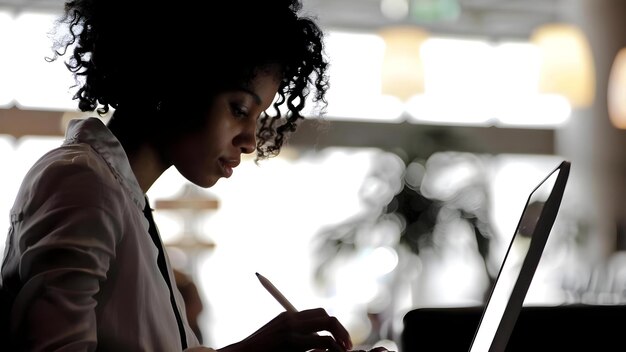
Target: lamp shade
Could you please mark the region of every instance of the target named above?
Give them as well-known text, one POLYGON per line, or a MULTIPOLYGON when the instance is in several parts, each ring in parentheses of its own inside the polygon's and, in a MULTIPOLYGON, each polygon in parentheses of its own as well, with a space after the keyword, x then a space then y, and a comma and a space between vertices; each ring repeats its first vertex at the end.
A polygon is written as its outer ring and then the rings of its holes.
POLYGON ((539 47, 541 58, 541 63, 539 87, 539 92, 546 93, 559 94, 565 96, 574 108, 587 107, 593 103, 595 96, 595 72, 592 54, 587 38, 579 28, 573 25, 556 23, 542 26, 535 30, 531 37, 531 42, 539 47))
POLYGON ((616 128, 622 129, 626 129, 626 48, 622 48, 617 54, 614 59, 611 69, 608 82, 607 103, 608 111, 611 122, 616 128))
POLYGON ((379 32, 385 43, 385 48, 381 73, 382 94, 395 96, 404 101, 424 91, 424 71, 423 62, 420 55, 420 49, 423 42, 428 38, 428 34, 419 28, 410 26, 387 27, 379 32))

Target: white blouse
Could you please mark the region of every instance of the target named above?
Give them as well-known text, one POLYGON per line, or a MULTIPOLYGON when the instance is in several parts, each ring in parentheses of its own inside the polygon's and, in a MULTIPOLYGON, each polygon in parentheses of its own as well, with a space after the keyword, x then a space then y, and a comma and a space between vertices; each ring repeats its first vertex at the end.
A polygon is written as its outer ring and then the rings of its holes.
MULTIPOLYGON (((35 163, 25 177, 10 213, 11 222, 2 265, 0 285, 4 295, 9 297, 5 305, 10 311, 10 336, 20 350, 37 351, 182 351, 181 340, 167 285, 157 266, 158 251, 148 232, 148 222, 143 213, 146 199, 133 173, 122 145, 99 118, 71 120, 63 145, 47 153, 35 163)), ((200 344, 186 320, 183 300, 173 281, 177 309, 181 312, 188 348, 196 347, 200 344)), ((174 275, 168 260, 167 268, 172 281, 174 275)))

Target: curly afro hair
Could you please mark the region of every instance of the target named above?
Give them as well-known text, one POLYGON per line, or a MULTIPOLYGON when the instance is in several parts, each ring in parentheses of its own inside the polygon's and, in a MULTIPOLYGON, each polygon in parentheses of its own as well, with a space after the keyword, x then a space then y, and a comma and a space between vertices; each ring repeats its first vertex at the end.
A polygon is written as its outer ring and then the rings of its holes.
POLYGON ((277 98, 273 104, 274 114, 263 113, 257 131, 257 160, 277 155, 288 135, 295 131, 300 120, 304 118, 302 111, 308 98, 322 106, 319 112, 323 113, 326 106, 325 94, 329 86, 323 42, 324 34, 312 17, 301 15, 302 5, 299 0, 246 0, 186 1, 181 3, 159 0, 77 0, 66 2, 64 14, 58 21, 59 26, 67 26, 67 34, 56 39, 53 49, 55 54, 48 60, 54 60, 69 53, 65 64, 75 77, 77 90, 74 96, 81 111, 96 111, 102 116, 114 108, 114 117, 123 116, 125 123, 146 126, 146 122, 156 126, 150 133, 171 133, 195 122, 171 118, 175 110, 199 111, 207 106, 207 97, 234 85, 249 82, 260 69, 277 64, 281 69, 282 77, 277 98))

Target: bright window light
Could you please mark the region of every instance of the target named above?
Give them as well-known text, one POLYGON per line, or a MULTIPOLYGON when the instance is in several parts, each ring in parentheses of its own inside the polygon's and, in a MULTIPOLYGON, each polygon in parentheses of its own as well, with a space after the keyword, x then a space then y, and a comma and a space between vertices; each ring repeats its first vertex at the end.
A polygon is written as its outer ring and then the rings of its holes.
POLYGON ((501 109, 494 112, 499 116, 497 125, 510 127, 517 126, 521 126, 529 128, 538 128, 557 127, 564 124, 568 121, 572 109, 571 105, 565 97, 561 95, 551 94, 539 94, 530 96, 513 96, 505 97, 499 101, 498 108, 501 109))
POLYGON ((566 123, 571 113, 571 106, 565 97, 554 94, 542 94, 538 91, 540 76, 540 53, 536 45, 528 43, 503 43, 494 47, 494 59, 491 64, 493 68, 492 75, 495 89, 491 92, 494 98, 490 99, 493 105, 493 115, 498 120, 498 125, 536 127, 544 127, 557 126, 566 123))
POLYGON ((538 49, 535 45, 525 42, 505 42, 490 47, 490 60, 484 64, 489 65, 488 74, 492 83, 489 93, 494 94, 495 98, 502 97, 519 95, 522 96, 533 96, 538 94, 538 84, 540 77, 540 53, 538 49))
POLYGON ((330 59, 329 74, 331 81, 331 86, 328 92, 328 119, 333 118, 345 120, 357 120, 399 122, 403 109, 402 104, 394 98, 381 96, 381 73, 384 50, 384 42, 379 36, 371 34, 340 32, 329 32, 326 38, 326 51, 330 59))
POLYGON ((0 11, 0 52, 4 53, 0 57, 0 107, 7 107, 12 105, 13 97, 13 93, 10 82, 13 82, 12 74, 13 62, 13 55, 6 55, 6 53, 12 53, 14 45, 13 43, 15 36, 12 34, 16 33, 12 28, 14 21, 12 15, 8 12, 4 11, 0 11))
POLYGON ((420 123, 428 124, 451 125, 488 125, 490 120, 488 115, 485 114, 485 108, 477 98, 470 96, 465 97, 459 96, 451 96, 426 93, 426 94, 413 97, 406 104, 406 109, 408 113, 410 121, 420 123))
POLYGON ((15 55, 12 70, 15 74, 9 85, 14 93, 17 104, 22 107, 72 111, 77 108, 76 103, 71 99, 72 95, 70 88, 74 83, 73 78, 61 59, 50 63, 44 59, 52 54, 52 40, 49 36, 49 32, 53 29, 54 21, 58 15, 50 13, 23 13, 15 18, 13 26, 13 33, 20 33, 22 37, 14 42, 14 51, 15 55))
POLYGON ((441 95, 446 95, 452 98, 465 97, 477 97, 493 89, 489 77, 490 60, 493 60, 493 54, 492 47, 484 41, 474 40, 439 38, 431 38, 424 43, 421 52, 424 61, 425 71, 425 86, 426 94, 441 95))
POLYGON ((424 123, 466 125, 499 125, 533 127, 546 127, 555 126, 566 122, 571 112, 571 108, 568 102, 554 95, 542 95, 538 93, 540 59, 538 49, 533 44, 511 42, 492 45, 483 40, 467 40, 444 38, 431 38, 424 43, 422 49, 425 71, 425 93, 410 100, 405 108, 413 122, 424 123))
POLYGON ((492 49, 485 41, 441 38, 430 38, 423 44, 421 52, 424 64, 425 93, 407 102, 407 112, 418 122, 469 124, 480 124, 487 123, 492 117, 487 110, 484 97, 493 88, 489 78, 489 66, 488 60, 492 60, 492 49))

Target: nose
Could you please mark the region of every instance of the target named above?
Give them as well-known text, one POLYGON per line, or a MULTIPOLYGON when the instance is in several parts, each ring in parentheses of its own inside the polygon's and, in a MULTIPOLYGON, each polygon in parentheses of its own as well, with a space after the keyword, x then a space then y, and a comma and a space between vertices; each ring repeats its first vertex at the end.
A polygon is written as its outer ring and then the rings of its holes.
POLYGON ((256 137, 255 139, 253 134, 253 138, 252 138, 250 143, 248 143, 242 144, 240 148, 242 153, 245 154, 249 154, 253 153, 256 149, 256 137))
POLYGON ((242 154, 249 154, 253 153, 256 149, 256 119, 250 119, 252 121, 245 124, 241 130, 241 132, 237 135, 233 141, 233 144, 240 149, 242 154))

